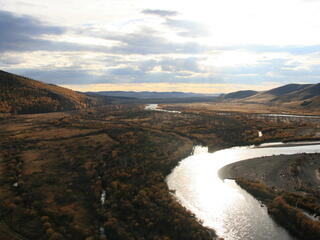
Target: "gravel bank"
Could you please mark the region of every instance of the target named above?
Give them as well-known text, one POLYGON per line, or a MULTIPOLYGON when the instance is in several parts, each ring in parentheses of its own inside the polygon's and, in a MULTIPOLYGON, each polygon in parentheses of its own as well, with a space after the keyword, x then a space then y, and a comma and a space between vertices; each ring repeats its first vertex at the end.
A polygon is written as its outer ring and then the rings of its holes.
POLYGON ((242 161, 231 164, 224 167, 218 172, 221 179, 234 179, 238 177, 242 177, 251 180, 256 180, 264 182, 268 186, 273 186, 288 191, 299 191, 303 187, 309 187, 320 190, 320 156, 319 152, 314 154, 279 155, 257 158, 242 161))

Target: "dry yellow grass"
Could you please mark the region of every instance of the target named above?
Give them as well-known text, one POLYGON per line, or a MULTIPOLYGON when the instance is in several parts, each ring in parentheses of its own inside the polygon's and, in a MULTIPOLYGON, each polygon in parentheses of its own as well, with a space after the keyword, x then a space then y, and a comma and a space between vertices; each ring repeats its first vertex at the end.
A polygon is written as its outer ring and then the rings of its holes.
POLYGON ((270 106, 262 104, 256 103, 234 102, 209 102, 207 103, 198 103, 176 104, 166 104, 163 106, 168 106, 173 108, 180 108, 189 109, 197 111, 202 110, 212 111, 229 112, 256 113, 278 113, 288 114, 311 115, 320 115, 320 109, 312 110, 298 108, 294 108, 294 104, 288 104, 277 106, 270 106))

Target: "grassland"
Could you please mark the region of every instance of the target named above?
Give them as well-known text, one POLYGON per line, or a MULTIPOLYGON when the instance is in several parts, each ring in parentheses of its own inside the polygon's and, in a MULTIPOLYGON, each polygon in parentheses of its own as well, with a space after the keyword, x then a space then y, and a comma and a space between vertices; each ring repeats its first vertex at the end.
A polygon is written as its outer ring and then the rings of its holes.
POLYGON ((310 109, 302 107, 297 107, 295 104, 288 106, 288 104, 282 105, 274 105, 264 103, 268 100, 264 100, 261 104, 257 101, 245 102, 240 101, 224 102, 204 102, 200 103, 168 104, 165 105, 166 108, 172 108, 182 110, 207 111, 227 112, 246 113, 277 113, 275 114, 282 113, 288 114, 309 115, 320 115, 320 108, 317 107, 310 109))

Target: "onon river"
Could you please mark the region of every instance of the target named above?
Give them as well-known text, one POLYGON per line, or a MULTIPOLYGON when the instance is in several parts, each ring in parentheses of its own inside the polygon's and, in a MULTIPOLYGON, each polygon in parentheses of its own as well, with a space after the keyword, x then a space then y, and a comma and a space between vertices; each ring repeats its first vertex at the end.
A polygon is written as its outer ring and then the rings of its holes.
POLYGON ((280 147, 281 143, 276 143, 272 144, 265 144, 260 147, 250 146, 230 148, 210 153, 206 147, 196 146, 192 155, 182 160, 167 178, 167 183, 170 190, 175 190, 175 195, 181 204, 195 214, 197 218, 203 222, 203 225, 215 229, 218 235, 227 240, 240 240, 244 239, 261 240, 274 239, 276 240, 297 239, 288 234, 286 230, 276 224, 268 214, 266 208, 231 180, 222 181, 218 176, 218 172, 222 167, 231 163, 247 159, 265 156, 284 154, 309 153, 320 152, 320 143, 314 145, 284 144, 280 147))
MULTIPOLYGON (((287 240, 297 239, 289 234, 285 229, 276 224, 268 214, 267 209, 249 194, 238 186, 234 181, 230 180, 222 181, 218 176, 218 172, 222 167, 235 162, 248 159, 266 156, 285 154, 287 155, 301 153, 313 153, 320 152, 320 142, 307 142, 281 143, 268 143, 257 146, 234 147, 210 153, 207 147, 196 146, 192 155, 180 161, 179 165, 174 168, 172 172, 167 178, 167 183, 170 190, 173 190, 175 196, 182 205, 195 214, 196 217, 206 226, 215 230, 219 236, 227 240, 271 240, 287 240)), ((146 110, 181 113, 177 111, 171 111, 163 109, 159 109, 157 104, 151 104, 146 106, 146 110)), ((272 117, 284 117, 284 115, 272 114, 272 117)), ((258 132, 260 138, 263 132, 258 132)), ((285 115, 287 117, 292 115, 285 115)))

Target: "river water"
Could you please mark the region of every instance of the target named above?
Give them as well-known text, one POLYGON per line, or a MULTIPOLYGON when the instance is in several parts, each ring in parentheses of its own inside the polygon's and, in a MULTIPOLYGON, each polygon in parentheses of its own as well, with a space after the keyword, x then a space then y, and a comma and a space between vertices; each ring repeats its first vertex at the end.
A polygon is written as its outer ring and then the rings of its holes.
POLYGON ((296 239, 288 234, 286 230, 278 226, 269 216, 265 207, 261 206, 261 204, 250 195, 239 187, 234 181, 228 180, 222 181, 218 176, 218 172, 222 167, 231 163, 247 159, 258 157, 282 154, 311 153, 320 152, 320 143, 313 145, 304 145, 296 143, 291 145, 289 144, 279 147, 280 142, 273 144, 266 144, 261 147, 250 146, 230 148, 210 153, 206 147, 196 146, 194 153, 190 156, 182 160, 167 178, 167 183, 170 190, 175 190, 175 196, 181 204, 195 214, 198 219, 204 223, 202 225, 215 229, 218 235, 228 240, 243 240, 241 239, 263 240, 272 239, 277 240, 296 239))
POLYGON ((162 112, 175 113, 181 113, 180 111, 168 110, 159 108, 158 104, 147 104, 149 105, 145 106, 145 110, 149 110, 162 112))

